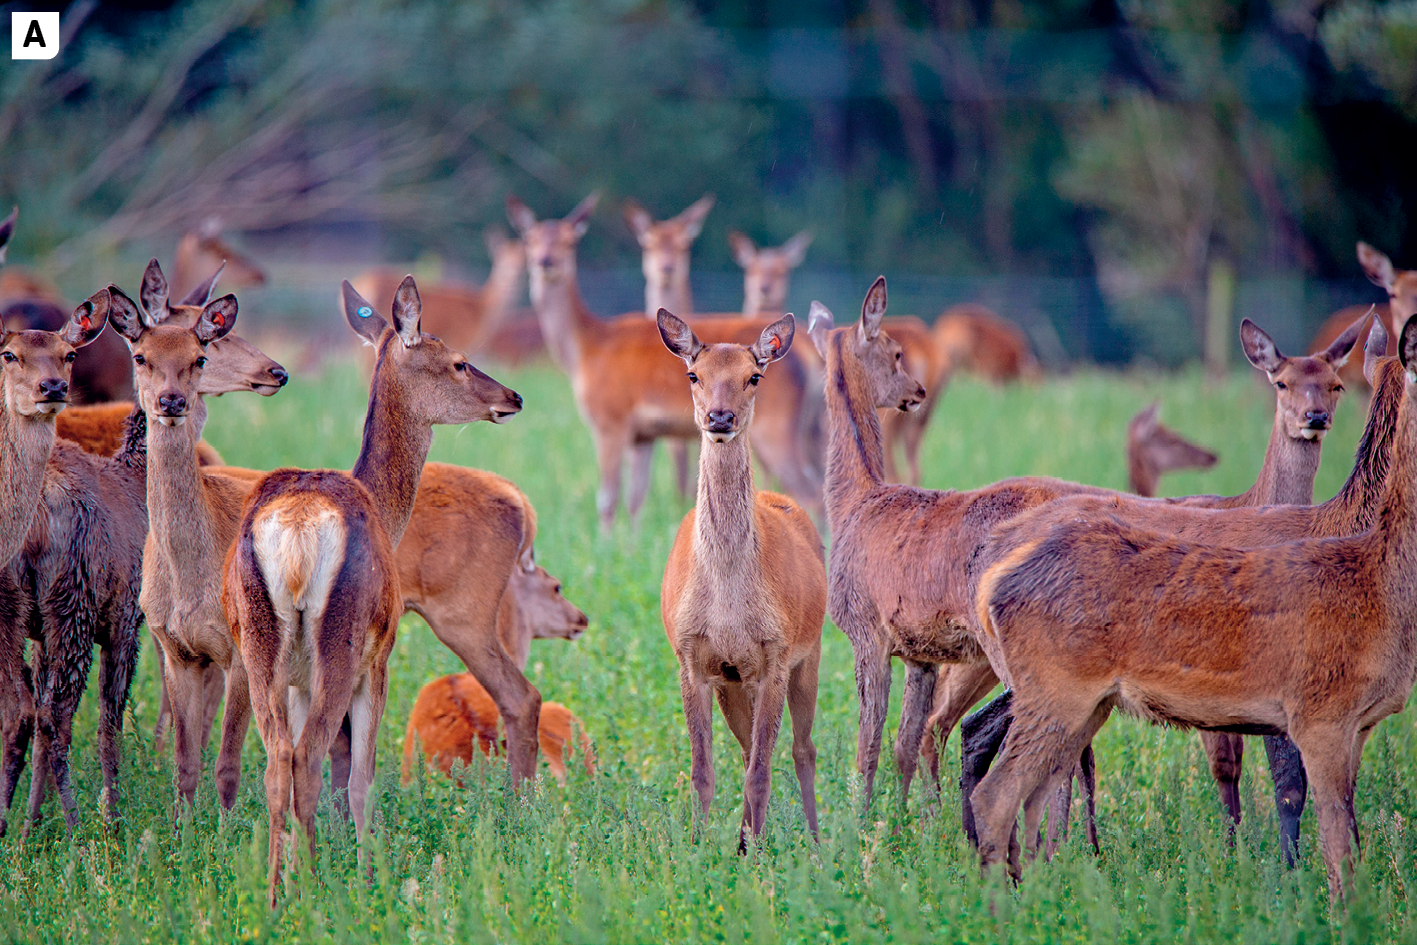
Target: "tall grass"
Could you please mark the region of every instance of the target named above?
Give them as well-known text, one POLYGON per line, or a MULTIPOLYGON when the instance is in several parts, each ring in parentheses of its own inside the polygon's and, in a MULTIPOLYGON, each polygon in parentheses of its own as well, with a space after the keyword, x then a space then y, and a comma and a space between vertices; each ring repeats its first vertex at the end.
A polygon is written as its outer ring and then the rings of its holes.
MULTIPOLYGON (((208 775, 192 816, 173 827, 172 761, 150 749, 159 686, 155 653, 144 647, 124 741, 122 820, 110 829, 98 816, 93 693, 75 723, 76 788, 84 823, 70 840, 54 800, 29 840, 0 840, 0 938, 22 941, 674 941, 1231 942, 1417 941, 1409 890, 1417 880, 1417 736, 1412 709, 1380 725, 1367 747, 1357 795, 1365 852, 1348 909, 1330 914, 1314 818, 1306 812, 1300 867, 1283 870, 1263 754, 1253 742, 1242 788, 1245 817, 1233 846, 1196 737, 1115 717, 1098 736, 1100 859, 1088 854, 1076 834, 1051 864, 1034 864, 1016 889, 980 874, 958 827, 957 740, 945 752, 946 788, 938 799, 923 784, 904 807, 892 774, 864 818, 853 801, 856 706, 850 646, 835 626, 826 627, 816 730, 822 843, 807 840, 785 736, 775 757, 772 808, 763 842, 744 857, 734 853, 741 800, 741 756, 721 722, 716 724, 717 797, 710 821, 696 838, 691 827, 688 758, 674 659, 658 617, 658 586, 674 530, 685 509, 660 458, 643 522, 602 537, 594 520, 594 455, 563 378, 547 368, 496 374, 524 395, 527 409, 508 425, 439 430, 431 458, 492 469, 518 482, 540 510, 539 558, 593 620, 581 641, 536 643, 527 673, 546 698, 568 703, 594 736, 602 770, 593 778, 572 764, 569 784, 511 793, 503 765, 478 762, 461 789, 427 773, 400 787, 397 766, 407 712, 421 684, 461 666, 416 617, 405 618, 394 655, 375 791, 375 879, 367 884, 356 863, 352 829, 325 807, 314 877, 302 867, 277 912, 265 909, 264 751, 253 733, 245 745, 242 788, 234 811, 220 815, 208 775)), ((1222 454, 1214 471, 1169 478, 1171 492, 1240 492, 1254 480, 1272 417, 1272 397, 1248 374, 1215 383, 1196 375, 1081 375, 1005 390, 959 381, 942 400, 924 450, 927 486, 969 488, 1013 474, 1042 473, 1124 488, 1124 421, 1155 395, 1164 400, 1166 422, 1222 454)), ((297 378, 274 399, 232 395, 213 403, 207 436, 235 465, 351 466, 367 394, 357 371, 346 365, 317 378, 297 378)), ((1364 410, 1351 394, 1326 445, 1317 498, 1331 496, 1347 473, 1364 410)))

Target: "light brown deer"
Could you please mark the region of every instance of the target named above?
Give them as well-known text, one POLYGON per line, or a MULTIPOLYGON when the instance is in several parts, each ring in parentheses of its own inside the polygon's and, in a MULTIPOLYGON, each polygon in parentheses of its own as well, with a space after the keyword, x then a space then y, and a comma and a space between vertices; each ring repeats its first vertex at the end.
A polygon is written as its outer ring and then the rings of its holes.
POLYGON ((1026 336, 1018 326, 982 305, 969 303, 952 307, 941 314, 934 323, 933 334, 942 356, 948 358, 956 370, 977 374, 996 383, 1004 383, 1020 379, 1032 381, 1041 378, 1042 373, 1026 336))
POLYGON ((919 454, 924 435, 935 406, 947 387, 952 373, 952 364, 934 340, 928 327, 915 316, 890 316, 882 320, 882 328, 901 346, 906 371, 909 375, 923 380, 927 394, 918 408, 904 412, 890 408, 879 410, 885 455, 885 475, 887 480, 919 485, 921 476, 919 454), (897 462, 898 451, 904 455, 907 474, 902 478, 897 462))
POLYGON ((744 269, 744 295, 743 316, 748 317, 777 313, 785 310, 791 270, 800 266, 813 239, 813 233, 804 230, 796 234, 779 247, 759 249, 745 234, 730 230, 727 236, 735 261, 744 269))
POLYGON ((665 346, 687 365, 696 421, 702 431, 697 505, 682 520, 667 562, 661 589, 661 617, 680 666, 680 684, 691 749, 691 779, 699 800, 697 815, 707 818, 715 788, 712 755, 712 699, 715 695, 729 727, 741 746, 746 771, 740 849, 764 830, 770 789, 771 761, 786 702, 793 723, 793 758, 809 831, 818 837, 815 795, 816 750, 811 740, 826 597, 823 543, 809 517, 786 496, 754 489, 747 432, 752 424, 757 390, 769 365, 788 354, 795 327, 790 314, 764 328, 754 345, 703 344, 689 325, 661 308, 657 324, 665 346))
MULTIPOLYGON (((487 281, 478 287, 447 281, 430 284, 425 280, 419 290, 426 311, 422 323, 427 333, 435 335, 457 351, 476 351, 491 337, 518 302, 525 273, 525 254, 521 241, 508 238, 501 229, 493 227, 486 230, 485 239, 492 265, 487 281)), ((351 282, 363 298, 392 298, 404 276, 398 270, 383 267, 365 272, 351 282)), ((372 358, 366 366, 372 370, 372 358)))
POLYGON ((1315 798, 1331 897, 1341 900, 1357 830, 1353 799, 1363 745, 1378 721, 1402 709, 1417 679, 1417 491, 1417 320, 1406 322, 1397 348, 1406 376, 1387 486, 1371 530, 1348 538, 1309 538, 1251 550, 1192 542, 1152 531, 1118 517, 1067 521, 1039 531, 1022 522, 1009 527, 1019 538, 992 550, 977 579, 977 614, 990 660, 1014 687, 1014 721, 998 762, 973 793, 985 866, 1007 860, 1010 872, 1017 876, 1016 819, 1021 806, 1030 847, 1046 796, 1114 708, 1155 722, 1217 731, 1288 734, 1302 754, 1315 798))
MULTIPOLYGON (((637 314, 610 320, 599 319, 588 310, 577 285, 576 250, 599 196, 591 195, 562 220, 539 221, 517 197, 507 197, 508 215, 526 243, 532 300, 553 358, 570 376, 577 403, 595 441, 600 475, 597 505, 603 529, 612 526, 620 501, 623 454, 631 450, 633 467, 627 505, 632 518, 636 517, 646 495, 654 441, 661 437, 692 439, 699 435, 678 364, 664 351, 654 323, 637 314)), ((819 507, 818 489, 803 446, 802 417, 808 371, 791 353, 758 391, 752 440, 759 461, 799 503, 811 509, 819 507)), ((752 344, 769 322, 765 319, 715 318, 690 322, 705 342, 752 344)))
MULTIPOLYGON (((411 518, 434 423, 503 422, 522 409, 521 397, 473 367, 465 358, 419 328, 421 305, 414 280, 408 276, 395 294, 390 325, 346 281, 342 286, 346 318, 357 333, 378 348, 360 454, 352 472, 277 470, 257 482, 243 510, 237 539, 227 556, 221 599, 249 681, 252 707, 267 754, 266 786, 269 815, 269 904, 276 904, 287 809, 292 805, 314 856, 314 816, 321 783, 320 766, 348 715, 351 746, 347 793, 363 858, 367 860, 368 790, 374 776, 376 739, 387 693, 387 663, 404 603, 393 553, 411 518)), ((526 771, 521 751, 511 755, 514 780, 534 774, 535 741, 526 771)))
POLYGON ((187 232, 179 240, 174 258, 172 280, 173 294, 178 296, 195 291, 207 274, 224 268, 226 281, 234 289, 263 287, 267 280, 266 273, 258 264, 235 249, 222 238, 220 219, 213 217, 203 222, 198 228, 187 232))
MULTIPOLYGON (((1357 244, 1357 258, 1368 280, 1388 292, 1389 301, 1371 309, 1367 306, 1348 306, 1331 315, 1321 327, 1311 346, 1314 351, 1325 349, 1350 324, 1365 311, 1374 310, 1376 319, 1382 321, 1388 333, 1389 341, 1388 355, 1395 355, 1398 332, 1407 319, 1417 313, 1417 270, 1397 270, 1387 256, 1361 240, 1357 244)), ((1344 381, 1360 385, 1363 379, 1355 367, 1343 373, 1344 381)), ((1366 343, 1366 334, 1359 342, 1366 343)))
POLYGON ((1178 433, 1162 424, 1159 419, 1160 402, 1153 402, 1133 416, 1128 423, 1126 445, 1129 487, 1132 492, 1143 497, 1155 497, 1161 476, 1169 472, 1190 469, 1206 470, 1214 466, 1218 459, 1217 455, 1187 440, 1178 433))

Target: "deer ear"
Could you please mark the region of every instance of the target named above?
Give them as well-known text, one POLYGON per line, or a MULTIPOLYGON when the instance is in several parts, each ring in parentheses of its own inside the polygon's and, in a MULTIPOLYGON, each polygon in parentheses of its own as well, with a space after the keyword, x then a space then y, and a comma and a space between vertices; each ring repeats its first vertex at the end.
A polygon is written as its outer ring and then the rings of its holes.
POLYGON ((795 321, 792 314, 788 313, 764 329, 758 341, 750 348, 750 352, 757 362, 760 368, 785 356, 790 348, 795 334, 795 321))
POLYGON ((1331 343, 1329 347, 1318 355, 1336 369, 1342 367, 1347 361, 1357 343, 1364 325, 1374 310, 1370 308, 1370 312, 1365 314, 1353 323, 1331 343))
POLYGON ((392 311, 394 328, 406 348, 411 348, 423 341, 419 325, 422 309, 421 299, 412 275, 406 275, 396 291, 392 311))
POLYGON ((678 215, 677 220, 682 224, 685 236, 690 240, 696 239, 700 235, 705 218, 714 205, 716 199, 714 194, 708 193, 692 204, 678 215))
POLYGON ((590 194, 567 215, 565 222, 570 223, 577 238, 583 236, 589 225, 589 220, 600 199, 600 193, 597 191, 590 194))
POLYGON ((1357 254, 1360 265, 1371 282, 1391 293, 1395 281, 1394 270, 1390 259, 1384 254, 1365 242, 1359 241, 1357 245, 1357 254))
POLYGON ((94 341, 104 331, 111 306, 109 289, 105 288, 94 294, 78 306, 58 332, 61 339, 74 348, 82 347, 94 341))
POLYGON ((143 315, 137 304, 115 285, 110 284, 106 290, 109 296, 109 305, 107 319, 112 328, 129 343, 135 343, 146 329, 143 315))
POLYGON ((1244 318, 1240 328, 1242 347, 1247 358, 1254 367, 1269 374, 1278 369, 1285 359, 1269 336, 1249 319, 1244 318))
POLYGON ((533 213, 527 205, 514 195, 509 194, 505 201, 508 220, 518 232, 525 234, 535 226, 537 221, 533 213))
POLYGON ((226 266, 226 262, 224 259, 213 275, 190 291, 179 305, 204 306, 210 301, 216 285, 226 266))
POLYGON ((730 230, 727 235, 728 242, 735 261, 739 266, 746 269, 754 262, 756 255, 756 248, 750 238, 737 230, 730 230))
POLYGON ((144 322, 149 328, 159 324, 166 318, 169 287, 157 259, 153 257, 146 268, 140 288, 139 300, 145 314, 144 322))
POLYGON ((887 304, 886 280, 884 276, 879 276, 868 291, 863 302, 860 326, 860 340, 863 345, 872 343, 878 335, 887 304))
POLYGON ((228 294, 209 303, 204 308, 202 314, 193 330, 200 342, 205 346, 227 335, 233 329, 239 308, 235 295, 228 294))
POLYGON ((828 337, 834 326, 834 319, 832 314, 821 302, 813 300, 809 310, 809 336, 823 361, 827 360, 828 342, 828 337))
POLYGON ((796 268, 804 261, 806 252, 815 237, 811 231, 805 230, 795 235, 782 245, 781 250, 791 268, 796 268))
POLYGON ((657 314, 658 329, 665 346, 688 365, 692 365, 704 347, 691 328, 683 321, 665 309, 660 307, 657 314))
POLYGON ((1133 417, 1129 425, 1132 431, 1137 439, 1147 439, 1154 433, 1159 421, 1159 401, 1154 401, 1133 417))
POLYGON ((361 296, 347 279, 341 283, 343 308, 348 322, 352 329, 369 344, 376 347, 388 324, 376 311, 372 304, 361 296))
POLYGON ((16 205, 7 217, 2 221, 0 221, 0 263, 4 262, 9 241, 12 237, 17 218, 18 208, 16 205))
POLYGON ((1417 384, 1417 316, 1413 316, 1407 320, 1401 331, 1398 352, 1401 363, 1406 371, 1410 383, 1417 384))
POLYGON ((1363 374, 1370 386, 1376 386, 1375 377, 1378 359, 1386 355, 1389 342, 1389 335, 1384 319, 1374 315, 1371 328, 1364 349, 1363 374))
POLYGON ((653 224, 652 216, 634 199, 626 199, 623 206, 622 211, 626 224, 638 240, 642 240, 645 234, 653 224))

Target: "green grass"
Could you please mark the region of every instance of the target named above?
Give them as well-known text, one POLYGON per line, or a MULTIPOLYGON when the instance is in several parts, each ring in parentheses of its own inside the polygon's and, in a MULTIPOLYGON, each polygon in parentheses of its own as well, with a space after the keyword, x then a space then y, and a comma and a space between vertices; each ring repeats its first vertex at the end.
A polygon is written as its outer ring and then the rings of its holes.
MULTIPOLYGON (((600 536, 593 511, 596 477, 590 442, 559 373, 539 369, 496 374, 524 394, 527 409, 511 423, 439 430, 432 457, 505 473, 526 491, 540 511, 539 557, 593 621, 578 643, 537 642, 527 672, 546 698, 568 703, 594 736, 603 770, 593 779, 573 765, 570 783, 511 794, 503 766, 478 764, 462 790, 433 775, 401 788, 397 773, 404 723, 420 684, 462 667, 415 616, 405 619, 393 658, 375 798, 377 878, 368 885, 356 865, 352 827, 323 810, 316 876, 297 873, 298 890, 273 915, 265 908, 264 752, 254 730, 246 742, 242 789, 234 812, 219 817, 208 768, 192 819, 173 829, 171 760, 150 750, 159 685, 154 652, 144 645, 124 743, 122 821, 110 829, 98 817, 93 694, 77 719, 74 757, 83 825, 69 840, 54 800, 27 844, 14 833, 0 842, 0 938, 24 941, 698 941, 1195 942, 1417 941, 1409 890, 1417 880, 1417 733, 1412 709, 1381 724, 1367 747, 1357 795, 1365 852, 1348 910, 1330 915, 1312 811, 1304 816, 1303 863, 1291 873, 1282 869, 1263 753, 1254 740, 1242 787, 1245 815, 1233 850, 1196 736, 1115 717, 1098 736, 1100 859, 1083 851, 1078 832, 1055 861, 1032 865, 1018 889, 981 877, 958 825, 958 801, 950 781, 938 803, 918 789, 903 812, 889 761, 875 806, 863 820, 854 809, 855 694, 850 646, 835 626, 826 626, 816 731, 822 844, 807 841, 784 729, 775 758, 772 806, 765 838, 749 856, 735 855, 742 780, 736 745, 717 721, 718 792, 711 820, 697 840, 691 831, 687 749, 673 656, 658 617, 658 586, 682 505, 662 457, 641 527, 600 536)), ((1159 395, 1167 423, 1222 454, 1214 471, 1167 479, 1171 492, 1240 492, 1254 480, 1271 420, 1272 397, 1247 373, 1217 384, 1200 376, 1083 374, 1005 391, 963 381, 951 388, 937 410, 924 455, 927 486, 968 488, 1014 474, 1042 473, 1123 488, 1123 428, 1129 415, 1159 395)), ((231 463, 268 468, 281 464, 349 467, 355 457, 366 394, 357 372, 345 366, 318 378, 298 378, 276 398, 232 395, 213 403, 207 435, 231 463)), ((1363 410, 1350 395, 1327 446, 1317 497, 1332 495, 1347 473, 1363 410)), ((957 773, 957 739, 952 739, 943 764, 957 773)))

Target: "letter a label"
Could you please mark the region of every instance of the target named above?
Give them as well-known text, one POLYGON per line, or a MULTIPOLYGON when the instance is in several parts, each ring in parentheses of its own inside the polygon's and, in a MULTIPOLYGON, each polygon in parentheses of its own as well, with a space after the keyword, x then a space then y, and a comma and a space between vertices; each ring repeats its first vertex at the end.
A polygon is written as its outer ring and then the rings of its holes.
POLYGON ((59 53, 60 37, 59 27, 60 15, 58 11, 39 12, 12 12, 12 60, 45 60, 54 58, 59 53))

